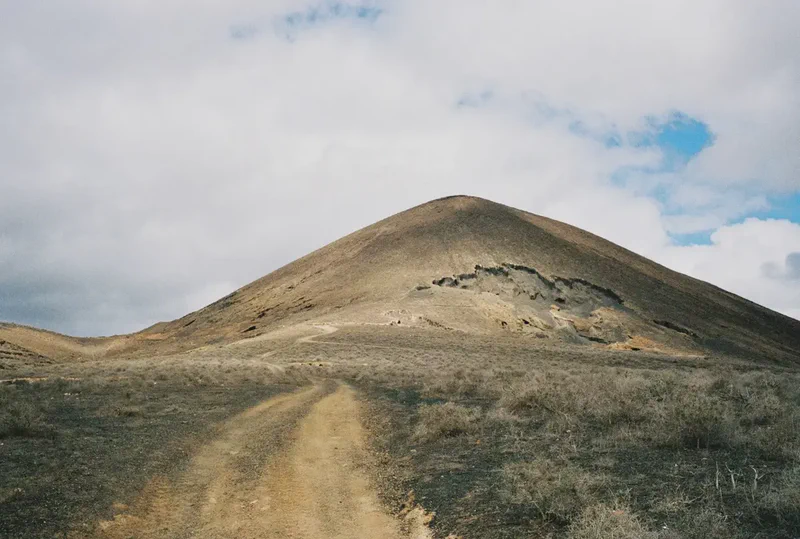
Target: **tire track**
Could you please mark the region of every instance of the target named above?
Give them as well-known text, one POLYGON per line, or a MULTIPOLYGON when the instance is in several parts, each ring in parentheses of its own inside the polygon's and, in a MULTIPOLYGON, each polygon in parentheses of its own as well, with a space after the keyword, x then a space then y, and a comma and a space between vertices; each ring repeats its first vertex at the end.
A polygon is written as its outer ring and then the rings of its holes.
POLYGON ((354 391, 346 385, 329 383, 271 399, 245 411, 227 422, 216 439, 199 449, 184 472, 172 481, 162 477, 153 478, 130 509, 120 513, 112 520, 99 523, 94 537, 109 539, 143 538, 276 539, 430 539, 426 514, 419 507, 398 518, 385 511, 371 483, 371 475, 363 463, 368 462, 367 437, 360 421, 361 410, 354 391))

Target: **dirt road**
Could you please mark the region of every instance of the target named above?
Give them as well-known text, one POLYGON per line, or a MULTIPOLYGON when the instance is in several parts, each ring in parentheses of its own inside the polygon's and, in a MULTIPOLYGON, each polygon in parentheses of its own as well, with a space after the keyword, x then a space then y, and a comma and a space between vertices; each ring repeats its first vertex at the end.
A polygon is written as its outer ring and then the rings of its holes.
POLYGON ((382 507, 363 463, 367 461, 365 433, 360 422, 360 407, 352 389, 344 385, 313 387, 293 394, 276 397, 248 410, 232 419, 223 427, 215 440, 200 449, 176 479, 154 478, 132 507, 118 506, 119 512, 112 521, 100 522, 96 536, 113 539, 200 537, 204 538, 389 539, 422 539, 431 537, 422 510, 418 508, 401 518, 393 516, 382 507))
POLYGON ((326 324, 322 325, 317 325, 313 327, 319 330, 323 333, 301 337, 296 340, 297 343, 306 343, 317 342, 315 339, 321 336, 328 335, 336 332, 339 328, 335 326, 326 324))

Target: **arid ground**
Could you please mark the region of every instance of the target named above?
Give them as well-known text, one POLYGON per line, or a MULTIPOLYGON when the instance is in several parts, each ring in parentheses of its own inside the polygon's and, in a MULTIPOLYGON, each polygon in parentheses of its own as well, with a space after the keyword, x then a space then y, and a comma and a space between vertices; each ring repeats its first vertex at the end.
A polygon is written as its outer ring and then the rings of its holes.
POLYGON ((736 363, 713 357, 674 357, 664 354, 537 344, 524 339, 468 338, 455 333, 397 327, 305 327, 271 338, 209 348, 166 357, 8 367, 0 391, 3 406, 0 508, 2 537, 299 537, 531 537, 796 537, 800 524, 800 433, 800 376, 792 369, 736 363))
POLYGON ((431 202, 352 234, 180 319, 125 336, 84 339, 0 323, 0 537, 127 538, 441 538, 704 539, 800 537, 800 323, 707 284, 673 272, 578 229, 480 199, 458 197, 431 202))

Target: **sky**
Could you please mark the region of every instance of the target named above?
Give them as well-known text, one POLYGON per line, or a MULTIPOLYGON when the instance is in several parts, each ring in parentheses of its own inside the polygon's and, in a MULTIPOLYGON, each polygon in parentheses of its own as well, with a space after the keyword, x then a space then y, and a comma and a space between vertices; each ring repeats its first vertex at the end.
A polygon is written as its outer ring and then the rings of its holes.
POLYGON ((372 1, 240 0, 76 0, 69 2, 0 0, 0 319, 78 335, 102 335, 134 331, 194 310, 328 242, 394 213, 435 198, 455 194, 479 196, 577 225, 678 271, 700 278, 795 318, 800 314, 800 2, 733 0, 589 0, 480 2, 468 0, 376 0, 372 1))

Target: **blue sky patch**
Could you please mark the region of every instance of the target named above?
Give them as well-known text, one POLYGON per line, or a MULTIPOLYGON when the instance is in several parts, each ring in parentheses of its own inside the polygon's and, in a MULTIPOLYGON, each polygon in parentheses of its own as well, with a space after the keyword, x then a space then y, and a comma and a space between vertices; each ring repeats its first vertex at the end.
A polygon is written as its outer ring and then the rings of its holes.
MULTIPOLYGON (((763 209, 743 212, 741 216, 729 220, 727 224, 732 225, 739 224, 750 218, 786 220, 796 223, 800 223, 800 191, 795 193, 767 196, 768 205, 763 209)), ((706 230, 683 234, 677 234, 671 233, 670 236, 677 245, 711 245, 710 237, 713 230, 706 230)), ((680 211, 667 211, 665 215, 680 214, 680 211)))
POLYGON ((699 245, 712 245, 711 236, 714 230, 706 230, 704 231, 700 231, 682 234, 670 233, 669 235, 675 244, 680 246, 699 245))
POLYGON ((633 146, 642 147, 658 147, 664 155, 663 167, 665 171, 675 170, 683 167, 693 158, 705 149, 714 144, 714 135, 707 124, 679 111, 670 114, 664 121, 652 116, 646 119, 649 129, 641 132, 632 132, 628 134, 628 139, 633 146))
MULTIPOLYGON (((748 213, 747 217, 753 217, 761 219, 785 219, 796 223, 800 223, 800 192, 793 192, 795 193, 767 196, 769 207, 763 210, 748 213)), ((736 222, 743 222, 743 218, 736 222)))
POLYGON ((715 135, 708 124, 677 109, 667 114, 645 116, 642 120, 643 129, 633 131, 621 131, 611 119, 598 114, 580 113, 555 105, 543 95, 534 91, 508 95, 489 87, 478 87, 460 95, 455 102, 455 108, 465 110, 490 108, 514 116, 531 128, 549 125, 565 128, 574 136, 594 141, 611 150, 618 148, 638 149, 651 155, 644 164, 619 167, 608 177, 613 186, 633 191, 639 196, 645 196, 657 202, 662 216, 668 219, 697 218, 696 226, 715 225, 709 229, 697 230, 681 228, 687 232, 668 232, 672 243, 679 246, 710 245, 713 232, 722 224, 734 224, 748 217, 782 219, 800 222, 800 192, 767 197, 740 186, 695 183, 696 192, 682 190, 688 180, 681 174, 689 162, 715 143, 715 135), (713 219, 702 219, 711 215, 713 219))
POLYGON ((656 126, 656 144, 665 151, 677 153, 687 159, 691 159, 707 147, 713 144, 714 137, 707 124, 681 113, 675 113, 667 123, 656 126))
POLYGON ((289 33, 340 20, 347 20, 374 23, 385 11, 375 5, 353 4, 338 2, 328 2, 323 4, 310 7, 306 10, 289 13, 282 18, 282 25, 289 33))

